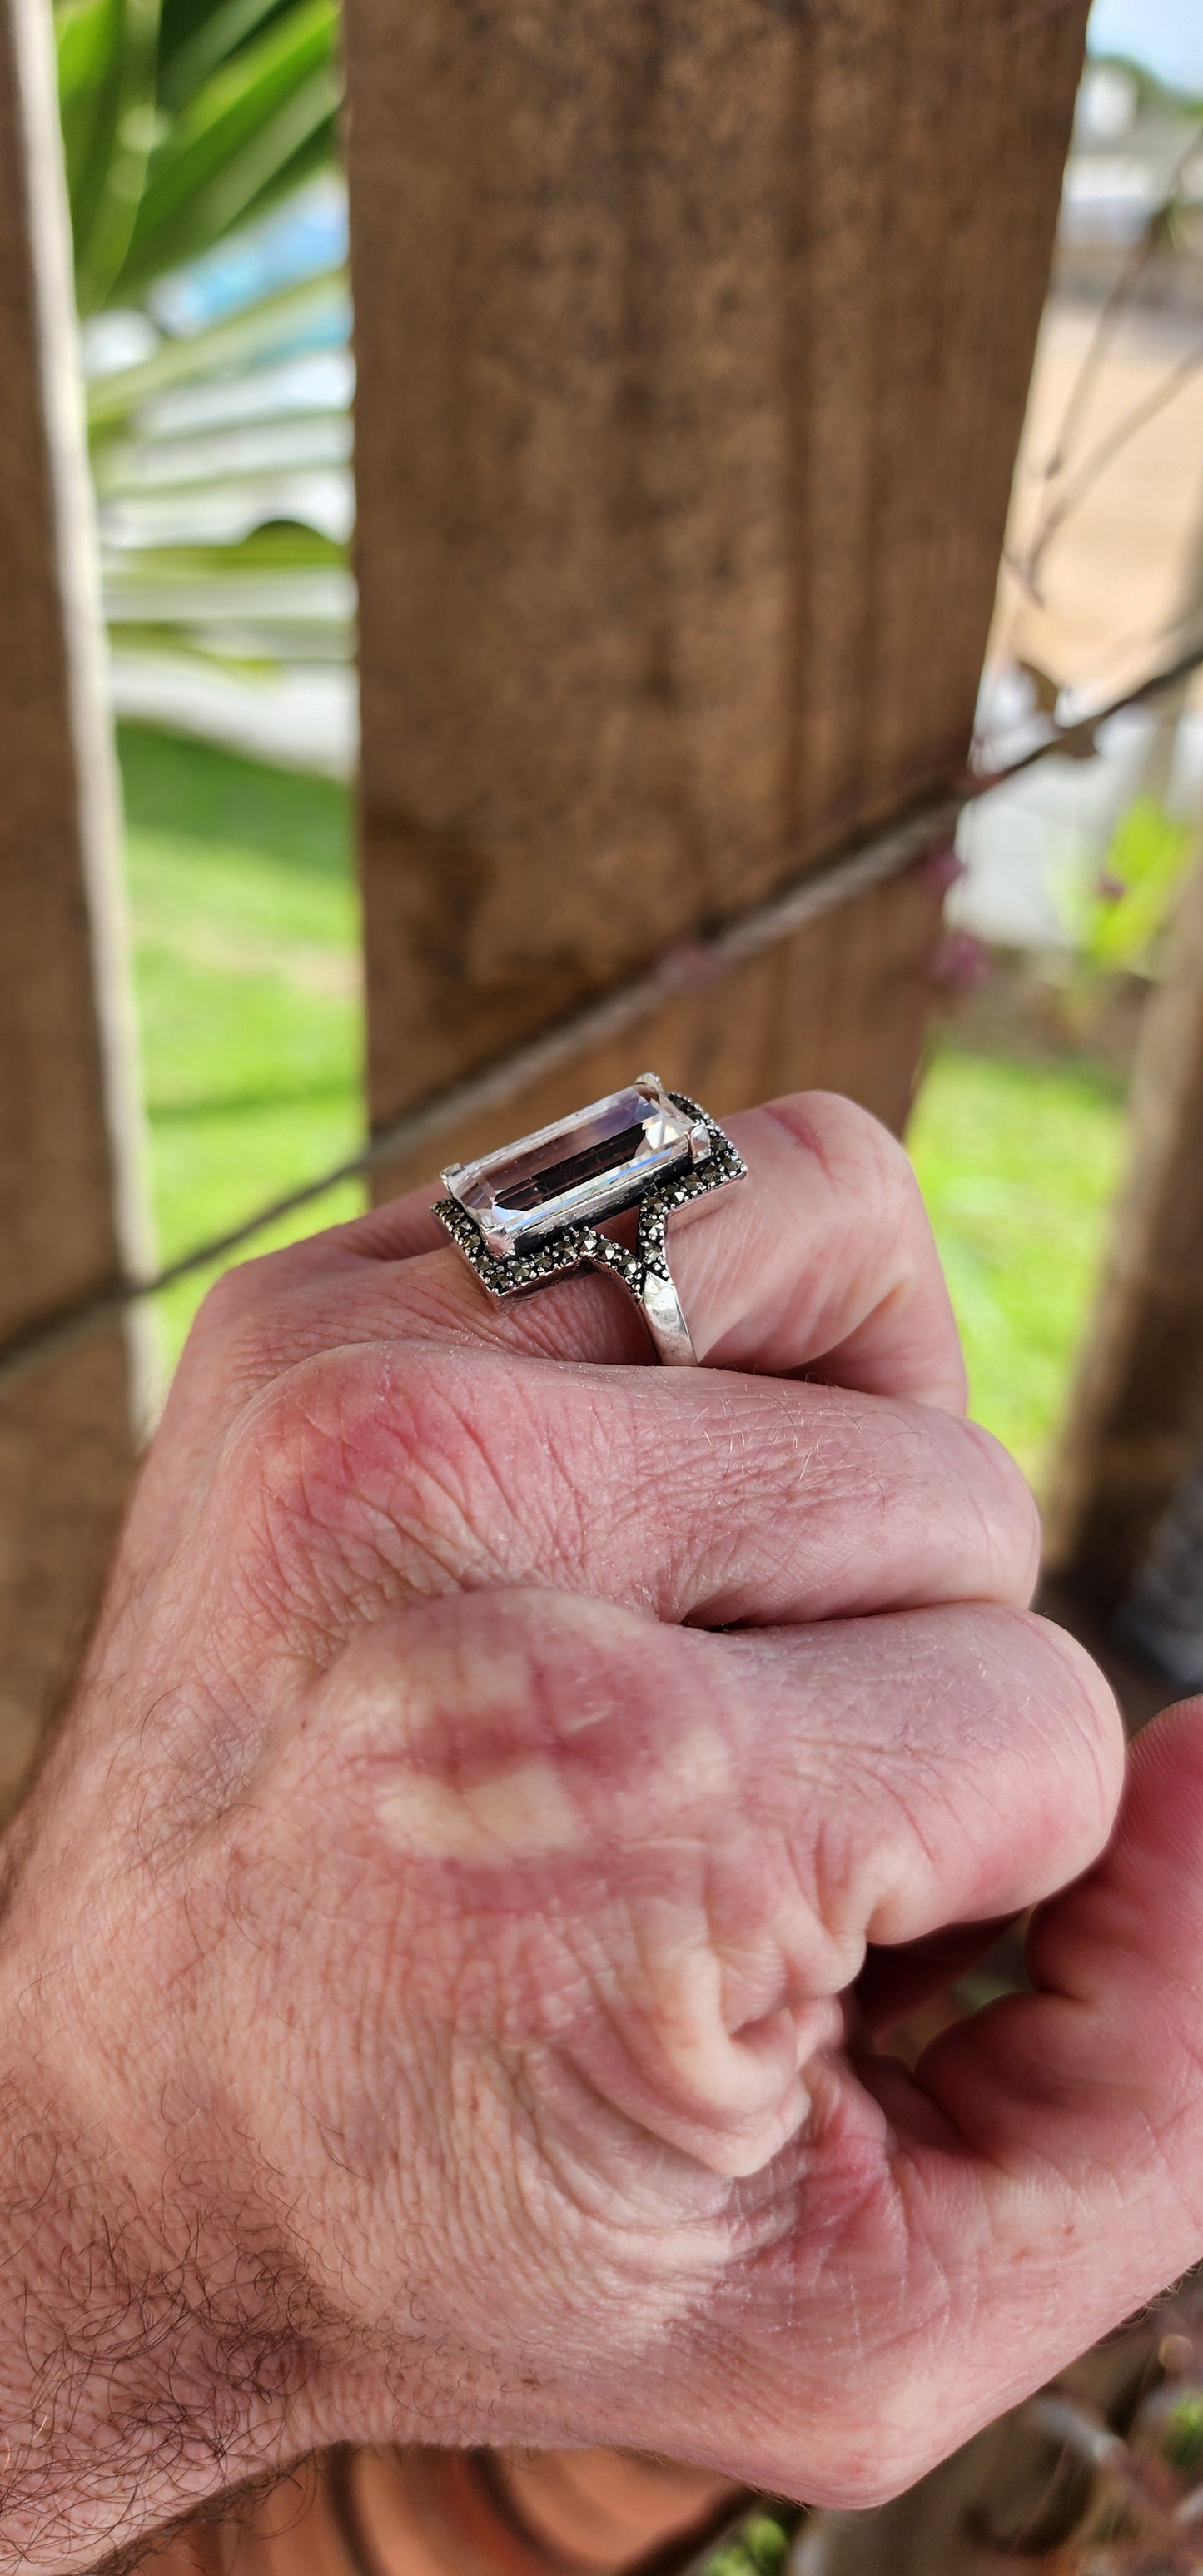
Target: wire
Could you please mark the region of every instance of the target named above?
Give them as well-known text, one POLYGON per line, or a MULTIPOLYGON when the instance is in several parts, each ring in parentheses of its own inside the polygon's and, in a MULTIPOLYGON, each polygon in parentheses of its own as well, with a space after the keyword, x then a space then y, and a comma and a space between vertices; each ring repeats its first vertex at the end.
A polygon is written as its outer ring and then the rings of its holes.
POLYGON ((674 946, 644 972, 460 1081, 441 1089, 377 1132, 362 1150, 256 1210, 252 1215, 144 1279, 118 1277, 72 1304, 34 1318, 0 1344, 0 1391, 13 1385, 83 1341, 128 1310, 243 1246, 264 1230, 347 1180, 409 1155, 458 1124, 502 1104, 596 1046, 621 1035, 664 1004, 716 981, 808 926, 832 909, 885 883, 950 840, 961 811, 1121 712, 1175 687, 1203 665, 1203 643, 1087 717, 1077 719, 1001 769, 968 775, 954 788, 855 843, 827 865, 797 877, 774 896, 738 915, 718 930, 674 946))

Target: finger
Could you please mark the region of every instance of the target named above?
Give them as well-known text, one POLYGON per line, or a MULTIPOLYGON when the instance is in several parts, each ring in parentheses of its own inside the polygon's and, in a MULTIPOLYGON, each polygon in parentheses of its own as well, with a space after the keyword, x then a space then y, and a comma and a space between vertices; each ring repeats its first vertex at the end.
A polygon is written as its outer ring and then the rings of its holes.
MULTIPOLYGON (((1086 1878, 1041 1911, 1028 1942, 1028 1967, 1037 1992, 996 2003, 939 2038, 916 2070, 920 2096, 947 2125, 949 2148, 918 2148, 906 2192, 915 2229, 948 2273, 954 2303, 980 2320, 971 2369, 963 2361, 949 2440, 1055 2370, 1167 2285, 1203 2252, 1203 1702, 1195 1700, 1159 1719, 1135 1744, 1118 1830, 1107 1853, 1086 1878)), ((895 2120, 907 2117, 901 2094, 890 2105, 895 2120)))
MULTIPOLYGON (((859 2422, 872 2425, 872 2455, 850 2427, 846 2387, 838 2373, 785 2382, 785 2404, 773 2411, 792 2348, 770 2311, 753 2318, 767 2362, 754 2388, 753 2432, 768 2427, 757 2456, 764 2483, 838 2504, 870 2504, 909 2485, 975 2431, 1039 2386, 1199 2260, 1203 2231, 1203 1700, 1162 1717, 1135 1744, 1118 1825, 1101 1860, 1039 1914, 1027 1947, 1035 1993, 1000 2000, 943 2034, 924 2053, 913 2079, 885 2061, 858 2061, 855 2072, 833 2055, 817 2073, 804 2163, 780 2163, 779 2240, 790 2248, 771 2285, 792 2318, 810 2297, 809 2332, 821 2352, 853 2318, 859 2422)), ((757 2285, 746 2277, 737 2286, 746 2306, 757 2285)))
POLYGON ((429 1182, 412 1191, 369 1210, 336 1230, 346 1245, 359 1257, 377 1261, 407 1260, 421 1253, 446 1249, 448 1239, 442 1225, 433 1212, 436 1190, 429 1182))
MULTIPOLYGON (((957 1411, 964 1409, 965 1382, 955 1323, 918 1187, 902 1146, 867 1113, 835 1095, 809 1092, 733 1118, 729 1127, 748 1165, 748 1179, 702 1203, 690 1221, 670 1228, 669 1255, 699 1358, 713 1365, 779 1375, 803 1371, 855 1389, 907 1397, 957 1411)), ((587 1272, 505 1301, 493 1300, 455 1250, 421 1251, 435 1223, 413 1195, 291 1253, 274 1255, 236 1275, 248 1311, 271 1316, 288 1297, 294 1307, 285 1346, 294 1353, 330 1340, 421 1331, 561 1359, 650 1362, 652 1349, 636 1307, 616 1283, 587 1272)))
POLYGON ((920 1613, 753 1637, 704 1637, 582 1598, 525 1590, 474 1594, 422 1607, 359 1636, 317 1690, 317 1721, 289 1759, 366 1784, 388 1855, 373 1866, 419 1873, 412 1896, 425 1920, 454 1900, 464 1920, 515 1929, 516 1950, 492 1957, 485 1990, 504 1993, 512 2044, 555 2042, 617 2111, 719 2173, 759 2171, 806 2114, 799 2067, 839 2036, 836 2000, 862 1963, 866 1938, 909 1941, 954 1917, 998 1914, 1045 1892, 1096 1854, 1110 1826, 1119 1774, 1119 1725, 1104 1683, 1043 1621, 982 1609, 920 1613))
POLYGON ((958 1332, 921 1195, 905 1150, 888 1131, 855 1105, 831 1093, 788 1096, 736 1123, 755 1186, 730 1193, 726 1240, 700 1220, 682 1232, 679 1255, 674 1252, 688 1314, 698 1317, 699 1356, 713 1365, 780 1372, 801 1369, 863 1392, 893 1394, 963 1412, 966 1389, 958 1332))
POLYGON ((231 1527, 258 1526, 265 1478, 271 1494, 266 1537, 276 1563, 296 1561, 299 1543, 323 1595, 347 1621, 453 1586, 535 1582, 651 1608, 663 1619, 713 1626, 817 1618, 956 1598, 1026 1603, 1036 1574, 1039 1525, 1020 1472, 988 1434, 940 1410, 801 1384, 701 1371, 580 1370, 425 1342, 324 1354, 284 1376, 249 1412, 228 1471, 249 1481, 251 1501, 230 1511, 231 1527))
POLYGON ((770 1796, 786 1801, 803 1743, 811 1818, 827 1817, 818 1864, 825 1892, 815 1902, 840 1953, 832 1988, 841 1991, 861 1972, 871 1945, 912 1946, 974 1923, 989 1927, 1048 1896, 1096 1858, 1112 1826, 1123 1779, 1124 1735, 1113 1694, 1088 1656, 1051 1621, 992 1605, 968 1602, 941 1608, 722 1637, 714 1642, 743 1685, 770 1796))

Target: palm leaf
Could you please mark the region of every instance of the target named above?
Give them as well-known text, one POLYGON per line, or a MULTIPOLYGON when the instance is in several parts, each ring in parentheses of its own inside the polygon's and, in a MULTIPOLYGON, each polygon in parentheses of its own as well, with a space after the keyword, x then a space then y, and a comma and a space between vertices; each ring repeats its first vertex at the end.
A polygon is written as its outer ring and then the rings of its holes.
POLYGON ((340 97, 336 0, 157 0, 54 0, 60 103, 81 313, 140 299, 157 277, 194 257, 333 158, 340 97))
POLYGON ((135 296, 156 276, 201 252, 279 188, 297 157, 320 136, 331 141, 339 93, 336 0, 300 0, 253 42, 242 47, 175 116, 150 159, 119 281, 121 293, 135 296))
POLYGON ((68 194, 74 231, 78 241, 103 182, 110 126, 109 93, 117 78, 122 26, 121 0, 69 0, 55 12, 58 87, 68 194))
POLYGON ((95 311, 103 305, 125 261, 157 132, 156 99, 159 0, 121 0, 121 34, 114 77, 108 87, 108 118, 97 141, 105 147, 103 171, 76 256, 77 296, 82 312, 95 311))
POLYGON ((161 218, 148 187, 122 277, 123 289, 135 292, 169 267, 181 265, 229 233, 240 220, 266 207, 277 195, 297 184, 314 164, 306 148, 318 144, 324 158, 326 143, 340 101, 341 85, 332 64, 320 68, 255 127, 240 148, 232 152, 207 185, 196 187, 174 211, 161 218))
POLYGON ((164 105, 174 111, 187 103, 199 91, 211 75, 251 37, 279 9, 279 0, 219 0, 219 5, 207 8, 173 48, 170 39, 174 12, 165 9, 160 78, 160 97, 164 105))
POLYGON ((229 370, 254 365, 324 328, 345 327, 350 307, 345 273, 340 269, 327 271, 286 288, 186 339, 166 340, 147 358, 93 381, 86 390, 89 425, 94 434, 107 432, 130 418, 143 403, 173 387, 229 370))
POLYGON ((159 0, 68 0, 56 21, 67 174, 76 254, 77 295, 82 312, 95 311, 103 302, 124 258, 155 138, 159 0))
MULTIPOLYGON (((105 607, 125 701, 180 709, 179 672, 208 670, 227 677, 205 697, 205 722, 230 722, 228 687, 307 665, 327 673, 338 727, 347 723, 346 664, 353 648, 354 586, 344 544, 351 518, 349 297, 344 267, 329 265, 193 331, 190 319, 274 273, 271 234, 209 271, 189 265, 333 158, 340 92, 336 0, 55 0, 61 107, 81 311, 147 301, 161 339, 147 357, 93 376, 86 389, 99 509, 105 607)), ((320 220, 311 250, 304 217, 285 259, 331 258, 335 246, 320 220)))

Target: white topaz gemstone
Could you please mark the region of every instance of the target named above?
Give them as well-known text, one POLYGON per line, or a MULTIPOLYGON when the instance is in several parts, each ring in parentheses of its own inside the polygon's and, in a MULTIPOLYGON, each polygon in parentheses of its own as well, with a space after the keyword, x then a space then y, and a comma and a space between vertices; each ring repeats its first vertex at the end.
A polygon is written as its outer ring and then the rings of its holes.
POLYGON ((637 1203, 650 1183, 707 1157, 712 1149, 708 1128, 675 1105, 656 1075, 645 1074, 636 1082, 493 1154, 443 1172, 444 1187, 474 1219, 491 1254, 504 1258, 574 1222, 597 1222, 637 1203))

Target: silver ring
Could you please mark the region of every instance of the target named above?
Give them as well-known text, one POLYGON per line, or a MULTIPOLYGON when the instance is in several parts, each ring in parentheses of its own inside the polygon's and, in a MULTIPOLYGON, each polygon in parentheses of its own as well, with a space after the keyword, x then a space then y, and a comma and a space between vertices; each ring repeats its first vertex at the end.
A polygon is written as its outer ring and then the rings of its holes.
POLYGON ((744 1177, 746 1168, 731 1140, 697 1104, 647 1072, 623 1089, 476 1161, 449 1167, 441 1176, 448 1194, 433 1210, 488 1292, 498 1298, 528 1292, 586 1266, 607 1272, 636 1300, 661 1363, 674 1366, 696 1364, 696 1353, 667 1258, 666 1237, 669 1218, 694 1207, 712 1191, 744 1177), (637 1241, 631 1250, 599 1230, 604 1221, 638 1207, 637 1241))

